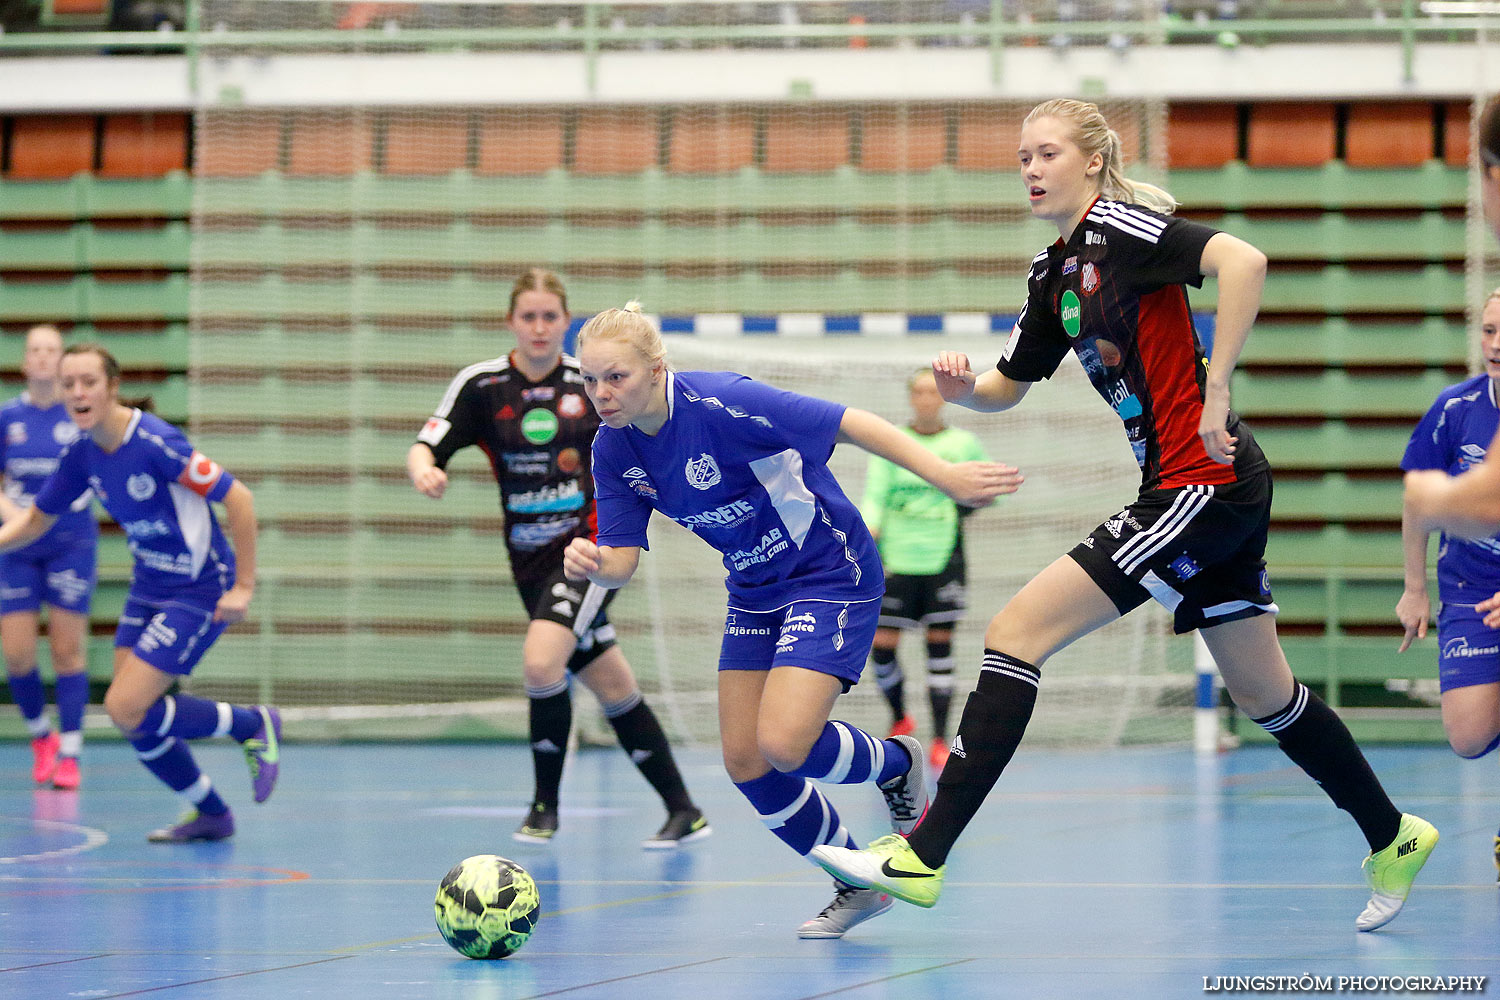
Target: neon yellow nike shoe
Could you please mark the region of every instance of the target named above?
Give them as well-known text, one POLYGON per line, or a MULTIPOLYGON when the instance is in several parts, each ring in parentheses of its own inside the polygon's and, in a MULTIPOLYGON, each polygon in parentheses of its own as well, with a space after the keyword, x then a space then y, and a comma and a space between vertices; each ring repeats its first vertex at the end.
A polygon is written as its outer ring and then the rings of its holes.
POLYGON ((815 847, 809 855, 817 864, 836 878, 854 887, 879 889, 901 900, 925 908, 930 908, 936 904, 941 893, 947 865, 932 869, 922 862, 901 834, 889 834, 872 841, 865 850, 859 851, 825 845, 815 847))
POLYGON ((1362 866, 1373 893, 1366 907, 1356 920, 1358 931, 1372 931, 1387 924, 1399 914, 1415 879, 1438 842, 1439 834, 1436 828, 1422 818, 1409 814, 1403 814, 1396 838, 1389 846, 1366 857, 1362 866))

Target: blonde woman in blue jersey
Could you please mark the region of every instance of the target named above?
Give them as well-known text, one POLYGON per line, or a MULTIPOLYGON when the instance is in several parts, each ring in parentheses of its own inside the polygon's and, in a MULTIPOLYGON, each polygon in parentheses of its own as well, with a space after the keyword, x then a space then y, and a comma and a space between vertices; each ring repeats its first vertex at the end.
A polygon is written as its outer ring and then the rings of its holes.
MULTIPOLYGON (((97 576, 98 527, 87 495, 62 515, 47 534, 25 549, 0 556, 0 635, 10 692, 32 737, 34 782, 63 790, 78 789, 81 779, 82 722, 89 692, 85 650, 89 612, 97 576), (45 694, 37 663, 41 605, 47 605, 47 634, 55 682, 58 729, 54 732, 46 715, 45 694)), ((0 494, 0 516, 7 520, 19 517, 56 466, 59 453, 79 435, 60 398, 58 370, 63 350, 62 334, 52 326, 38 325, 27 333, 23 366, 28 389, 0 408, 0 460, 4 489, 0 494)))
POLYGON ((126 533, 134 560, 131 586, 116 629, 113 678, 103 701, 111 720, 133 746, 142 764, 188 804, 191 810, 175 824, 150 833, 148 839, 158 842, 225 839, 234 833, 233 816, 187 748, 186 740, 227 736, 242 745, 250 768, 254 801, 262 802, 270 795, 279 771, 280 714, 273 707, 232 705, 172 691, 228 626, 245 618, 255 587, 256 522, 252 492, 216 463, 193 449, 180 431, 154 415, 121 403, 119 363, 100 345, 82 344, 66 349, 60 367, 60 380, 69 415, 83 434, 60 455, 57 468, 39 490, 32 506, 0 527, 0 552, 13 550, 41 536, 80 496, 90 489, 126 533), (223 502, 229 533, 222 531, 209 502, 223 502))
MULTIPOLYGON (((930 765, 939 772, 948 760, 947 723, 954 685, 953 633, 966 608, 967 588, 963 520, 974 508, 960 506, 925 481, 878 456, 871 455, 860 510, 879 547, 887 584, 871 655, 877 681, 893 712, 892 736, 915 732, 915 723, 905 709, 904 674, 897 654, 901 630, 921 628, 924 632, 928 693, 932 730, 928 751, 930 765)), ((987 457, 977 437, 964 429, 949 426, 942 420, 943 401, 931 369, 926 367, 907 380, 912 419, 901 431, 949 462, 982 461, 987 457)))
MULTIPOLYGON (((835 444, 847 440, 922 476, 961 502, 979 505, 1020 485, 1018 471, 995 463, 947 463, 874 414, 769 387, 735 373, 670 371, 659 332, 634 303, 596 315, 580 331, 579 362, 586 392, 603 422, 593 444, 598 529, 595 538, 575 538, 564 552, 567 577, 616 589, 636 570, 653 510, 675 519, 723 554, 729 596, 718 678, 720 728, 725 769, 771 831, 804 858, 818 844, 855 844, 833 806, 811 781, 878 784, 896 830, 911 830, 925 810, 928 792, 921 744, 908 735, 884 740, 829 717, 837 696, 858 681, 875 631, 883 585, 879 558, 866 527, 826 465, 835 444)), ((836 883, 834 900, 797 932, 802 938, 833 938, 891 907, 887 894, 836 883)))

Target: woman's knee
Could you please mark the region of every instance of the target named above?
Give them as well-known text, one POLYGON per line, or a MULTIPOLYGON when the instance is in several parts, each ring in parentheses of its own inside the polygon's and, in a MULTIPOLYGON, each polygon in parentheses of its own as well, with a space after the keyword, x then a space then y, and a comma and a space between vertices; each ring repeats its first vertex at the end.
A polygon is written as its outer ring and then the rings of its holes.
POLYGON ((150 704, 141 704, 137 700, 112 685, 106 692, 103 700, 104 708, 112 723, 123 733, 129 736, 140 727, 150 704))
POLYGON ((1461 725, 1450 726, 1445 724, 1446 733, 1450 747, 1457 755, 1469 759, 1476 759, 1495 749, 1500 735, 1493 726, 1461 725))
POLYGON ((812 745, 797 734, 782 731, 758 732, 757 739, 759 755, 776 770, 788 773, 796 770, 805 763, 812 745))

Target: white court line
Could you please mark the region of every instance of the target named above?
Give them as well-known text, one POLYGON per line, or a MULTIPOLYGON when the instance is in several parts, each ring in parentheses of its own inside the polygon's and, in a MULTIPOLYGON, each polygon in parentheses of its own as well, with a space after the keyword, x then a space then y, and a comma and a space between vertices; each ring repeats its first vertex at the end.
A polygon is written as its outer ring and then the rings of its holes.
POLYGON ((73 846, 31 854, 4 857, 0 857, 0 865, 34 861, 42 861, 74 855, 100 847, 108 842, 108 836, 103 830, 60 821, 40 819, 31 819, 18 822, 29 822, 34 825, 64 832, 81 833, 84 837, 84 842, 73 846))

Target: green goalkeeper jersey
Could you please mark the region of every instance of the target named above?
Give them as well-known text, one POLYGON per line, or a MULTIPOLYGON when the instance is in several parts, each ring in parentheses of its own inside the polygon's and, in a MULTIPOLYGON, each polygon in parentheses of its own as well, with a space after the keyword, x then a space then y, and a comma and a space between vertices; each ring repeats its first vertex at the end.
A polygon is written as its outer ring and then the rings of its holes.
MULTIPOLYGON (((960 536, 960 516, 956 503, 920 477, 884 459, 872 455, 869 464, 866 487, 860 509, 868 527, 875 536, 886 573, 913 575, 932 575, 944 570, 960 536)), ((920 434, 909 426, 900 429, 930 451, 952 463, 988 458, 975 434, 949 426, 932 435, 920 434)))

